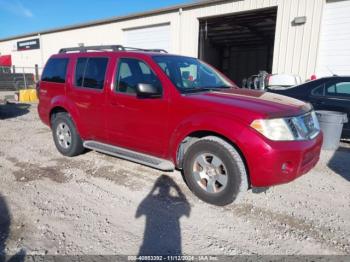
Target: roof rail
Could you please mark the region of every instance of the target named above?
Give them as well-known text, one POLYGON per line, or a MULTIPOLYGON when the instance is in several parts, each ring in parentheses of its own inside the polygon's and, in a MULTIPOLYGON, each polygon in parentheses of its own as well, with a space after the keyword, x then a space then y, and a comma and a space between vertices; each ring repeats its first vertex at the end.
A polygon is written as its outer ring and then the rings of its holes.
POLYGON ((63 48, 59 50, 59 53, 78 52, 86 52, 90 50, 91 51, 104 51, 108 50, 117 51, 125 50, 123 46, 121 45, 102 45, 98 46, 81 46, 77 47, 63 48))
POLYGON ((167 53, 167 51, 162 49, 146 49, 130 47, 125 47, 121 45, 102 45, 98 46, 81 46, 77 47, 63 48, 59 50, 59 53, 78 52, 98 51, 104 51, 108 50, 117 51, 128 51, 126 50, 134 51, 153 52, 167 53))
POLYGON ((137 51, 149 52, 153 52, 168 53, 166 50, 162 49, 146 49, 131 47, 124 47, 123 46, 124 50, 137 51))

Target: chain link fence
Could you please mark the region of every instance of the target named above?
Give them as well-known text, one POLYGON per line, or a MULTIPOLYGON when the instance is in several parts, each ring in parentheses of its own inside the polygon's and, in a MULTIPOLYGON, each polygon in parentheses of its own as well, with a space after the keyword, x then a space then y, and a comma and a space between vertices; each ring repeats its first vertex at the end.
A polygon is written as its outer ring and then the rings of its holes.
POLYGON ((24 89, 28 89, 35 88, 36 83, 40 78, 40 72, 42 72, 42 68, 41 68, 36 65, 32 67, 22 67, 18 66, 6 67, 0 67, 0 91, 16 91, 24 89))

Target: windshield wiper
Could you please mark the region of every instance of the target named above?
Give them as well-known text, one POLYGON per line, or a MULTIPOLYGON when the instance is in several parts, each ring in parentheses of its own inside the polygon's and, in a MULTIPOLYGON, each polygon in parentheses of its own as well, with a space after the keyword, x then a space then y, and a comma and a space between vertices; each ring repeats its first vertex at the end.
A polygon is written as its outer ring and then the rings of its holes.
POLYGON ((233 88, 232 86, 221 86, 217 87, 203 87, 191 88, 187 88, 181 89, 181 91, 186 93, 195 92, 212 91, 214 91, 222 89, 226 89, 233 88))

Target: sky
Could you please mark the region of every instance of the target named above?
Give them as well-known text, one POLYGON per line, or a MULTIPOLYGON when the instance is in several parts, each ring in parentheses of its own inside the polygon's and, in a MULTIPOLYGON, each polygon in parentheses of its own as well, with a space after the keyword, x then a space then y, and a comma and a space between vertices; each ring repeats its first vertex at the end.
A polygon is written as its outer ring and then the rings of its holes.
POLYGON ((106 18, 155 9, 184 3, 193 2, 193 0, 53 0, 0 0, 0 38, 2 38, 27 33, 35 32, 48 29, 106 18))

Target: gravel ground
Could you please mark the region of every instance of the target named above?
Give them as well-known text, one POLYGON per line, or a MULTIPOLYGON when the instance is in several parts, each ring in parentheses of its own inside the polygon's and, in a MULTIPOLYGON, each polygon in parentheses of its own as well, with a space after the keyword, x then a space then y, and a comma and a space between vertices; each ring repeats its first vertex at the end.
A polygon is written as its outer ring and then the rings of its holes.
POLYGON ((36 105, 12 105, 0 106, 0 252, 13 255, 21 251, 31 255, 42 254, 109 254, 135 255, 150 248, 156 252, 198 255, 275 254, 285 255, 296 254, 350 254, 350 148, 349 143, 343 143, 337 152, 323 152, 321 161, 313 171, 291 183, 267 189, 250 190, 234 204, 224 207, 217 207, 201 202, 188 190, 179 172, 164 173, 136 164, 91 151, 78 157, 68 158, 61 156, 55 148, 49 128, 41 123, 36 112, 36 105))

